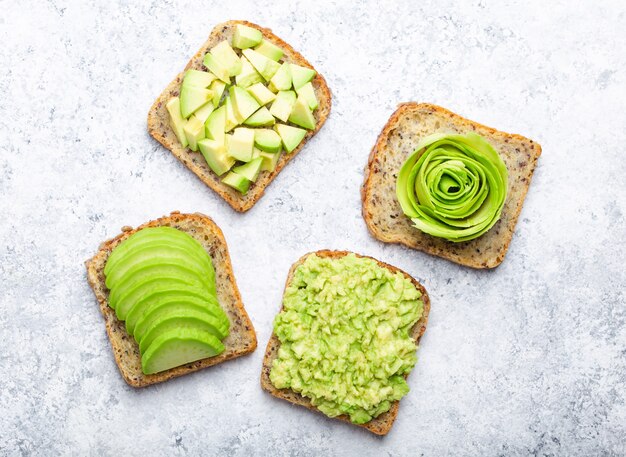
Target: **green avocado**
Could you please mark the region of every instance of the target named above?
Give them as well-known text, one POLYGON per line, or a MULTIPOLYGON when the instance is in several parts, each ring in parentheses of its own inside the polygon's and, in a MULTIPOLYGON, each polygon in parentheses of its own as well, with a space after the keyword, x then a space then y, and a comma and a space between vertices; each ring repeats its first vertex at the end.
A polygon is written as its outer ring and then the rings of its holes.
POLYGON ((226 115, 225 132, 229 132, 238 125, 242 123, 245 120, 240 118, 234 110, 231 98, 230 96, 226 96, 224 104, 226 115))
POLYGON ((246 195, 250 186, 251 181, 243 176, 238 174, 231 171, 222 179, 223 183, 237 190, 244 195, 246 195))
POLYGON ((180 109, 180 101, 179 97, 173 97, 167 102, 166 106, 169 116, 169 122, 171 127, 183 148, 187 147, 188 143, 184 130, 184 127, 187 121, 182 117, 180 109))
POLYGON ((243 127, 239 127, 234 130, 232 135, 227 136, 227 151, 228 155, 242 162, 249 162, 252 158, 255 134, 253 129, 243 127))
POLYGON ((211 53, 207 53, 204 57, 203 62, 204 66, 210 70, 217 78, 227 84, 230 84, 230 74, 229 69, 225 67, 223 63, 217 60, 211 53))
POLYGON ((194 115, 192 115, 188 120, 183 130, 184 130, 188 143, 189 148, 193 151, 197 151, 198 147, 197 145, 199 141, 205 138, 205 129, 204 122, 194 115))
POLYGON ((292 79, 290 69, 290 64, 285 62, 281 66, 270 80, 269 89, 276 92, 279 91, 287 91, 291 89, 292 85, 292 79))
POLYGON ((276 95, 265 86, 261 83, 257 83, 247 88, 248 93, 253 96, 258 103, 262 106, 267 104, 275 99, 276 95))
POLYGON ((299 145, 306 135, 307 131, 303 129, 282 124, 275 124, 274 129, 279 135, 281 139, 286 151, 289 153, 293 151, 299 145))
POLYGON ((234 158, 228 155, 225 144, 214 140, 204 139, 198 142, 198 146, 207 163, 213 172, 218 176, 222 175, 232 168, 236 161, 234 158))
POLYGON ((315 119, 306 99, 300 95, 296 101, 289 116, 288 120, 292 123, 311 130, 315 129, 316 123, 315 119))
POLYGON ((321 411, 332 418, 345 413, 355 423, 365 423, 390 409, 392 403, 406 395, 409 389, 404 377, 416 363, 416 344, 409 331, 423 314, 424 304, 420 292, 409 278, 400 272, 381 267, 373 259, 358 257, 352 254, 339 258, 321 257, 311 254, 295 269, 292 279, 285 289, 282 311, 275 318, 274 331, 281 343, 277 356, 272 363, 269 379, 278 390, 288 388, 308 398, 321 411))
POLYGON ((151 374, 167 370, 182 365, 217 355, 224 351, 224 346, 219 339, 212 334, 195 329, 176 329, 176 328, 159 335, 146 350, 142 355, 141 359, 142 365, 142 371, 146 374, 151 374))
POLYGON ((279 91, 277 95, 270 108, 270 113, 275 117, 283 122, 287 122, 287 121, 295 103, 296 103, 296 93, 293 91, 279 91))
POLYGON ((198 109, 208 102, 211 101, 214 94, 211 90, 199 87, 191 86, 181 87, 180 98, 181 115, 186 119, 198 109))
POLYGON ((253 49, 257 52, 277 62, 283 57, 284 53, 282 49, 267 40, 264 39, 253 49))
POLYGON ((308 105, 311 110, 315 110, 319 104, 315 92, 314 87, 310 81, 302 86, 298 89, 296 91, 299 97, 303 97, 307 101, 308 105))
POLYGON ((262 158, 258 157, 260 158, 255 158, 250 161, 249 162, 233 168, 233 172, 248 179, 250 181, 255 182, 261 170, 262 158))
POLYGON ((214 108, 218 107, 222 98, 222 96, 227 86, 227 84, 220 80, 216 80, 211 83, 210 88, 214 93, 212 101, 214 108))
POLYGON ((253 96, 248 93, 245 89, 236 86, 232 86, 229 91, 233 109, 238 118, 243 121, 249 117, 261 107, 253 96))
POLYGON ((242 70, 242 63, 239 57, 231 47, 227 40, 223 40, 211 49, 211 53, 219 64, 227 70, 230 76, 237 76, 242 70))
POLYGON ((294 89, 298 89, 308 82, 311 81, 316 74, 315 70, 297 65, 293 64, 290 64, 290 71, 294 89))
POLYGON ((263 82, 263 78, 255 69, 245 56, 241 56, 242 65, 242 69, 240 73, 235 78, 236 85, 240 87, 245 88, 255 84, 263 82))
POLYGON ((174 328, 183 329, 197 329, 212 334, 220 340, 224 339, 228 334, 228 330, 223 327, 219 320, 204 312, 188 308, 171 309, 166 313, 156 318, 143 336, 136 335, 139 342, 140 352, 143 354, 153 341, 159 336, 174 328))
POLYGON ((266 151, 271 153, 275 153, 280 152, 282 144, 280 136, 273 130, 267 129, 255 129, 254 132, 255 136, 254 141, 255 146, 262 151, 266 151))
POLYGON ((263 106, 247 119, 245 120, 243 124, 248 126, 255 127, 270 126, 275 124, 275 119, 267 108, 263 106))
POLYGON ((206 138, 208 138, 222 144, 225 142, 224 137, 226 129, 226 106, 221 106, 212 112, 205 123, 205 132, 206 138))
POLYGON ((271 153, 263 151, 259 151, 258 150, 258 155, 263 161, 261 166, 261 170, 264 171, 273 172, 276 168, 279 158, 280 160, 281 153, 271 153))
POLYGON ((257 45, 261 42, 262 38, 262 33, 258 30, 251 27, 240 24, 235 26, 235 31, 233 35, 232 45, 237 48, 244 49, 252 47, 257 45))
POLYGON ((244 49, 242 52, 243 54, 257 71, 264 79, 265 81, 269 81, 274 75, 280 67, 279 63, 273 60, 258 52, 251 49, 244 49))
POLYGON ((202 88, 208 88, 212 82, 216 79, 215 75, 208 72, 191 69, 186 71, 184 78, 183 77, 182 87, 190 86, 194 86, 202 88))

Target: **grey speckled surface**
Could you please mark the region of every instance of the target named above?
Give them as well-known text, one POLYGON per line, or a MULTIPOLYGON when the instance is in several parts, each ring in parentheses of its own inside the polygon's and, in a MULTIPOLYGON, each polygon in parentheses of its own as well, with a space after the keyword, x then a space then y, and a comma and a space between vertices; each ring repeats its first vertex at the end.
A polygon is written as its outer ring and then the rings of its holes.
POLYGON ((536 1, 309 2, 280 0, 254 6, 239 1, 204 2, 54 1, 0 1, 0 215, 0 455, 336 455, 624 455, 626 451, 626 313, 624 302, 626 243, 626 13, 621 0, 600 2, 536 1), (347 248, 401 267, 422 280, 433 298, 431 320, 396 425, 385 439, 278 401, 262 392, 258 381, 262 356, 290 264, 305 252, 322 248, 347 248), (334 109, 324 129, 273 183, 258 205, 246 215, 236 214, 146 134, 146 114, 153 99, 182 67, 217 22, 242 17, 269 27, 297 48, 325 75, 334 95, 334 109), (359 187, 369 148, 397 103, 410 100, 435 102, 487 125, 529 136, 543 145, 543 152, 507 258, 496 271, 475 271, 396 246, 384 245, 369 237, 360 215, 359 187), (136 225, 175 209, 208 213, 221 225, 228 240, 243 299, 258 331, 260 347, 253 355, 151 388, 136 391, 124 383, 115 366, 100 313, 85 279, 83 261, 124 224, 136 225))

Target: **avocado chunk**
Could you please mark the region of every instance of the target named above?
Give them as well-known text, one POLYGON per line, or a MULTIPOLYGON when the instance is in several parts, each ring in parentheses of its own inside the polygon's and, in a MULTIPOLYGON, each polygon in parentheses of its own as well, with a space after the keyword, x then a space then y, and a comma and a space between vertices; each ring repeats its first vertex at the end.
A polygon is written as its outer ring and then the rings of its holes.
POLYGON ((306 130, 299 128, 286 125, 282 124, 276 124, 274 127, 275 131, 280 135, 281 139, 286 151, 290 153, 301 143, 306 134, 306 130))
POLYGON ((140 298, 127 314, 126 325, 127 331, 139 339, 143 336, 156 318, 171 309, 186 308, 191 308, 195 310, 208 313, 220 321, 222 327, 228 329, 230 325, 226 314, 219 304, 215 296, 207 295, 205 291, 196 287, 187 285, 179 285, 174 288, 160 288, 140 298))
POLYGON ((257 83, 247 88, 248 93, 253 96, 258 103, 262 106, 267 104, 275 99, 276 95, 261 83, 257 83))
POLYGON ((241 49, 245 49, 256 46, 261 42, 262 38, 262 34, 259 30, 240 24, 235 26, 235 31, 233 35, 232 46, 241 49))
POLYGON ((277 61, 277 62, 283 57, 284 53, 281 48, 275 45, 267 40, 264 39, 253 49, 257 52, 267 57, 272 60, 277 61))
POLYGON ((200 108, 194 112, 193 116, 194 116, 204 124, 207 120, 211 113, 214 111, 214 107, 212 102, 208 102, 200 108))
POLYGON ((235 77, 236 85, 245 88, 257 83, 263 82, 263 78, 255 69, 245 56, 241 56, 242 66, 242 71, 235 77))
POLYGON ((298 89, 296 91, 299 97, 303 97, 307 102, 310 109, 315 110, 318 106, 318 101, 315 92, 314 87, 310 81, 302 86, 298 89))
POLYGON ((204 66, 208 68, 216 77, 225 83, 230 85, 230 74, 228 69, 223 66, 211 53, 207 53, 204 57, 203 62, 204 66))
POLYGON ((226 106, 221 106, 211 113, 205 124, 206 136, 208 138, 214 140, 219 143, 224 144, 225 140, 224 138, 226 127, 226 106))
POLYGON ((277 165, 279 159, 281 155, 280 153, 272 153, 263 151, 259 151, 259 156, 262 160, 261 170, 266 171, 273 172, 277 165))
POLYGON ((273 91, 286 91, 292 88, 292 79, 290 69, 290 64, 285 62, 281 66, 270 80, 269 89, 273 91))
POLYGON ((275 119, 267 108, 263 106, 258 110, 254 114, 244 121, 244 124, 253 127, 257 127, 274 125, 275 119))
POLYGON ((227 96, 224 103, 226 114, 225 132, 228 132, 238 125, 243 122, 244 119, 239 118, 233 107, 232 101, 230 96, 227 96))
POLYGON ((223 328, 218 320, 207 313, 186 308, 178 309, 171 309, 165 314, 161 316, 155 321, 144 335, 136 338, 139 340, 140 353, 144 353, 150 345, 158 336, 176 328, 183 330, 194 329, 211 334, 221 340, 225 338, 228 334, 228 330, 223 328))
POLYGON ((217 108, 227 85, 227 84, 220 80, 216 80, 211 83, 210 88, 214 93, 212 100, 214 108, 217 108))
POLYGON ((194 329, 171 329, 166 332, 159 335, 146 350, 142 356, 141 360, 142 364, 142 371, 146 374, 151 374, 167 370, 182 365, 217 355, 224 351, 224 346, 218 338, 211 334, 194 329))
POLYGON ((256 181, 261 170, 262 159, 261 157, 253 159, 247 163, 233 168, 233 172, 248 179, 248 180, 253 182, 256 181))
POLYGON ((211 90, 193 86, 186 86, 181 88, 180 97, 181 117, 187 118, 197 110, 213 98, 213 93, 211 90))
POLYGON ((180 109, 180 99, 177 97, 173 97, 167 102, 166 106, 169 116, 169 122, 171 127, 182 146, 184 148, 188 146, 188 142, 184 131, 184 127, 187 121, 182 117, 180 109))
POLYGON ((219 64, 227 70, 230 76, 237 76, 242 70, 242 63, 239 57, 235 52, 227 41, 223 40, 211 49, 211 53, 219 64))
POLYGON ((280 64, 270 59, 264 55, 257 52, 251 49, 244 49, 242 52, 245 57, 249 60, 252 65, 265 80, 268 82, 280 67, 280 64))
POLYGON ((279 135, 273 130, 267 129, 256 129, 254 142, 255 146, 259 148, 260 150, 265 151, 272 153, 280 152, 281 148, 281 139, 279 135))
POLYGON ((275 117, 286 123, 296 101, 296 96, 295 92, 291 91, 279 91, 276 97, 270 108, 270 113, 275 117))
POLYGON ((290 70, 294 89, 298 89, 308 82, 311 81, 316 74, 316 72, 312 69, 293 64, 290 64, 290 70))
POLYGON ((231 171, 222 180, 223 183, 237 190, 244 195, 246 195, 251 183, 251 181, 244 177, 231 171))
POLYGON ((288 120, 293 123, 308 129, 312 130, 316 127, 316 122, 312 112, 309 106, 307 101, 301 96, 299 96, 296 101, 290 114, 288 120))
POLYGON ((215 75, 208 72, 190 69, 185 74, 182 84, 183 87, 190 86, 194 86, 202 88, 208 88, 212 82, 216 79, 215 75))
POLYGON ((184 131, 188 141, 189 148, 193 151, 197 151, 197 142, 200 140, 205 138, 205 132, 204 123, 194 115, 192 115, 187 122, 184 128, 184 131))
POLYGON ((236 86, 232 86, 229 91, 233 108, 236 114, 242 121, 246 119, 261 107, 260 106, 253 96, 248 93, 245 89, 236 86))
POLYGON ((227 154, 225 143, 221 143, 215 140, 207 139, 203 139, 197 143, 200 151, 211 169, 217 176, 221 176, 232 168, 236 161, 236 160, 227 154))
POLYGON ((232 135, 228 137, 228 155, 236 159, 244 162, 248 162, 252 159, 252 155, 254 143, 254 130, 248 128, 240 127, 235 129, 232 135))

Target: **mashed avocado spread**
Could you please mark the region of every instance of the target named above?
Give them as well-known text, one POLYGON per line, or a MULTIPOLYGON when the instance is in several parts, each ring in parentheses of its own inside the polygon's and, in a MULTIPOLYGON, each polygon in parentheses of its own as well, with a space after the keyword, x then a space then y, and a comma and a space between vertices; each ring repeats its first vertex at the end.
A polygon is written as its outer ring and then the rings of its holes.
POLYGON ((403 376, 411 370, 416 362, 416 344, 409 334, 412 327, 422 316, 423 304, 420 291, 400 272, 393 273, 377 264, 373 259, 356 257, 353 253, 337 259, 320 257, 313 254, 297 267, 283 297, 283 309, 275 318, 274 329, 281 345, 270 373, 270 380, 277 389, 289 388, 310 399, 316 407, 331 418, 346 413, 353 422, 358 424, 367 422, 389 409, 393 401, 398 400, 408 393, 409 388, 403 376))

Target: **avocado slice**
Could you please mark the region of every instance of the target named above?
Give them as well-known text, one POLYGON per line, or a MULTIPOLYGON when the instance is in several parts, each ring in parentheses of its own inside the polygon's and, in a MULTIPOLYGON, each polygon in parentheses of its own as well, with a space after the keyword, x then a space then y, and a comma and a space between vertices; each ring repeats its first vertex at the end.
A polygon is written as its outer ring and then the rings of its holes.
POLYGON ((182 87, 190 86, 194 86, 202 88, 208 88, 212 82, 216 79, 215 75, 208 72, 192 69, 187 70, 183 78, 182 87))
POLYGON ((243 122, 244 119, 240 119, 234 110, 230 96, 226 96, 224 105, 226 110, 226 115, 225 132, 228 132, 238 125, 243 122))
POLYGON ((280 67, 279 63, 275 61, 270 59, 264 55, 257 52, 251 49, 244 49, 242 52, 243 54, 257 71, 266 81, 270 80, 280 67))
POLYGON ((244 177, 231 171, 222 179, 223 183, 237 190, 245 196, 251 184, 251 181, 244 177))
POLYGON ((218 338, 211 334, 194 329, 171 329, 164 333, 159 335, 146 350, 141 359, 143 374, 151 374, 167 370, 182 365, 217 355, 224 351, 224 346, 218 338))
POLYGON ((275 119, 267 108, 263 106, 247 119, 242 124, 254 127, 269 126, 275 124, 275 119))
POLYGON ((304 97, 299 96, 296 101, 290 114, 288 120, 292 123, 308 129, 312 130, 316 127, 316 122, 312 112, 309 107, 308 103, 304 97))
POLYGON ((282 124, 276 124, 274 127, 275 131, 279 134, 282 140, 284 146, 287 152, 292 152, 300 143, 303 139, 307 132, 307 131, 301 128, 294 127, 282 124))
POLYGON ((188 120, 183 129, 187 138, 189 148, 193 151, 197 151, 197 142, 200 140, 205 138, 205 130, 204 123, 193 114, 188 120))
POLYGON ((235 52, 227 41, 223 40, 212 48, 210 52, 219 64, 227 70, 230 76, 236 76, 242 71, 242 63, 239 57, 235 52))
POLYGON ((315 110, 318 106, 318 101, 315 92, 314 87, 310 81, 302 86, 298 89, 296 91, 299 97, 303 97, 307 102, 310 109, 315 110))
POLYGON ((255 129, 255 134, 254 143, 260 150, 265 151, 272 153, 280 152, 281 148, 281 139, 279 135, 273 130, 267 129, 255 129))
POLYGON ((261 83, 257 83, 247 88, 248 93, 253 96, 258 103, 262 106, 267 104, 275 99, 276 95, 261 83))
POLYGON ((227 154, 225 143, 221 143, 215 140, 205 139, 198 142, 199 149, 212 171, 218 176, 222 175, 232 168, 236 161, 236 160, 227 154))
POLYGON ((233 172, 253 182, 256 181, 261 170, 262 158, 259 157, 251 160, 251 161, 242 165, 233 168, 233 172))
POLYGON ((273 172, 276 168, 279 159, 281 155, 280 153, 272 153, 263 151, 259 151, 259 156, 262 160, 261 170, 266 171, 273 172))
POLYGON ((142 336, 147 330, 154 317, 172 308, 181 307, 191 308, 207 312, 220 321, 223 327, 228 328, 230 324, 226 314, 219 304, 216 297, 211 295, 207 295, 205 291, 196 287, 188 285, 179 284, 174 288, 163 287, 154 289, 149 293, 143 296, 131 309, 127 314, 126 325, 129 334, 133 335, 142 336))
POLYGON ((182 117, 180 109, 180 101, 179 97, 173 97, 167 102, 166 106, 169 116, 169 120, 170 126, 184 149, 189 144, 184 131, 184 127, 187 121, 182 117))
POLYGON ((200 108, 194 112, 193 116, 194 116, 204 124, 207 120, 210 115, 214 110, 214 108, 213 103, 210 101, 204 105, 200 108))
POLYGON ((297 98, 295 92, 291 91, 279 91, 275 99, 270 108, 270 113, 275 117, 286 123, 295 103, 297 98))
POLYGON ((262 38, 262 33, 258 30, 241 24, 237 24, 233 36, 232 45, 237 48, 242 49, 253 47, 257 45, 261 42, 262 38))
POLYGON ((208 68, 216 77, 225 83, 230 85, 230 74, 228 69, 224 67, 222 63, 217 60, 211 53, 207 53, 204 57, 203 62, 204 66, 208 68))
POLYGON ((206 103, 212 99, 213 93, 211 90, 194 86, 186 86, 181 88, 180 95, 180 105, 182 117, 187 118, 206 103))
POLYGON ((210 88, 214 93, 212 101, 214 108, 218 107, 221 100, 223 94, 227 86, 227 84, 220 80, 216 80, 211 83, 210 88))
POLYGON ((244 89, 238 86, 234 86, 230 88, 229 92, 231 99, 233 109, 235 113, 242 121, 246 119, 261 107, 259 104, 252 95, 251 95, 244 89))
POLYGON ((282 58, 284 54, 283 50, 279 47, 267 40, 264 39, 253 49, 257 52, 273 60, 278 62, 282 58))
POLYGON ((300 66, 295 64, 290 64, 290 71, 294 88, 294 89, 298 89, 308 82, 311 81, 316 74, 315 70, 305 67, 300 66))
POLYGON ((205 133, 206 137, 219 143, 223 144, 225 140, 224 139, 226 123, 226 106, 221 106, 211 113, 205 124, 205 133))
POLYGON ((255 69, 249 61, 243 56, 241 57, 242 65, 242 69, 240 73, 235 78, 236 85, 245 88, 250 86, 256 83, 263 82, 263 78, 255 69))
POLYGON ((249 162, 252 158, 252 154, 254 143, 255 133, 253 129, 239 127, 234 130, 233 135, 229 136, 227 141, 228 145, 228 155, 238 160, 245 162, 249 162))
POLYGON ((281 66, 270 80, 269 89, 273 91, 286 91, 291 89, 292 85, 292 79, 290 69, 290 64, 285 62, 281 66))
POLYGON ((181 308, 183 309, 170 309, 168 313, 161 316, 155 321, 144 335, 139 338, 136 338, 139 343, 140 353, 144 353, 150 345, 158 336, 176 328, 181 329, 194 329, 211 334, 220 340, 224 339, 228 334, 228 330, 223 328, 217 319, 206 313, 190 309, 181 308))

